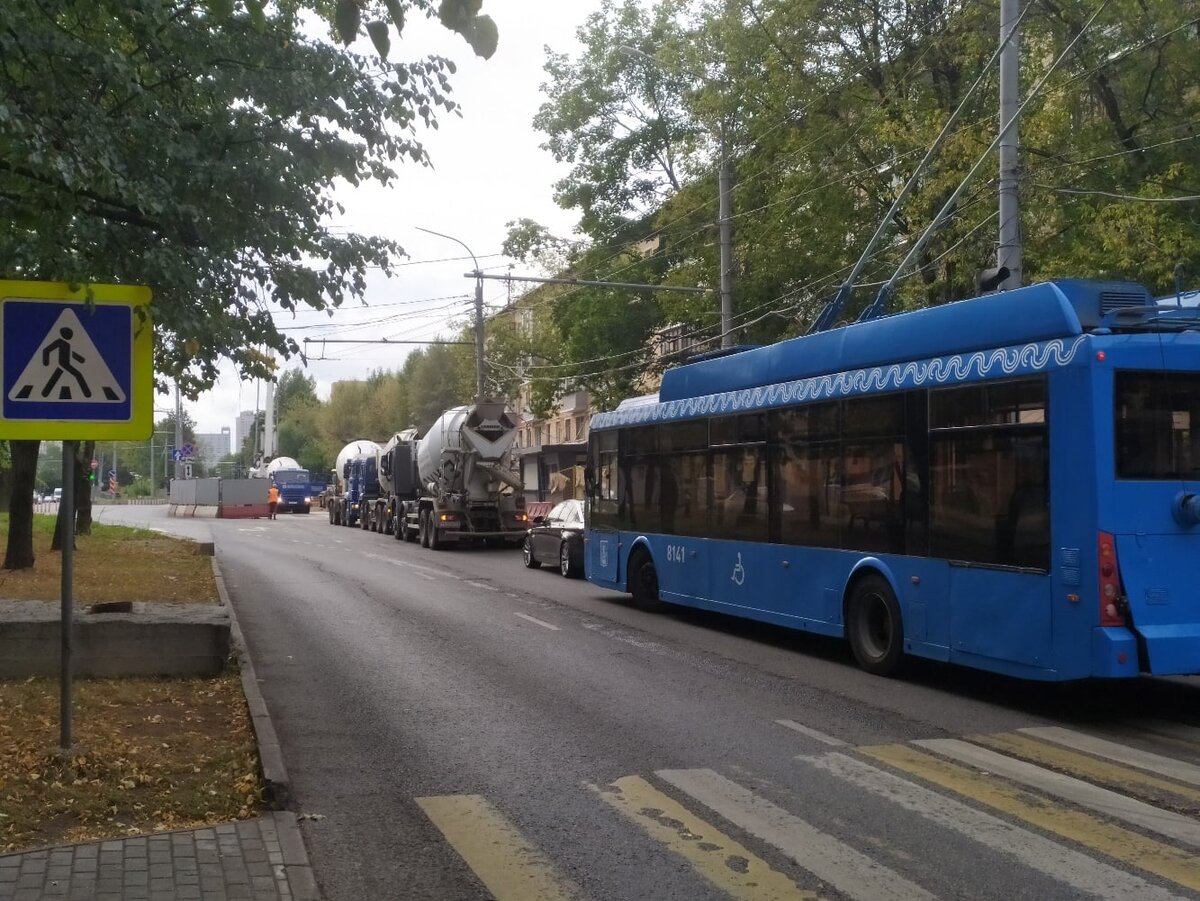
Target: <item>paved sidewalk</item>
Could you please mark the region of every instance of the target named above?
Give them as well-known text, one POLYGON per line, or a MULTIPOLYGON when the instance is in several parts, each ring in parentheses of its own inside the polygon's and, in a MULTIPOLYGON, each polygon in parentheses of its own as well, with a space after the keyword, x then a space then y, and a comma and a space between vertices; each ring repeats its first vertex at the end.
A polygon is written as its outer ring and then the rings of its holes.
POLYGON ((147 835, 0 856, 0 901, 229 901, 318 901, 318 894, 294 812, 270 812, 257 819, 195 830, 147 835))

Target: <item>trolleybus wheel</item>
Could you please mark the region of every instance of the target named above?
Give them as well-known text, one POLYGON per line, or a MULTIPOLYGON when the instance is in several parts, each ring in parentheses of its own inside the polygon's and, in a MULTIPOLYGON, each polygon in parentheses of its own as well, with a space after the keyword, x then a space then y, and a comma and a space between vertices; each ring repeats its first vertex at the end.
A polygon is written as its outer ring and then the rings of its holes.
POLYGON ((848 639, 857 662, 866 672, 882 676, 894 674, 902 662, 904 637, 902 618, 898 602, 888 582, 879 574, 868 574, 856 583, 847 605, 845 621, 848 639))
POLYGON ((535 569, 540 568, 541 564, 535 557, 533 551, 531 538, 527 536, 524 541, 522 547, 522 554, 524 566, 530 569, 535 569))
POLYGON ((635 605, 644 610, 653 611, 661 610, 664 606, 659 596, 657 573, 651 556, 645 549, 637 548, 631 555, 628 568, 629 586, 635 605))

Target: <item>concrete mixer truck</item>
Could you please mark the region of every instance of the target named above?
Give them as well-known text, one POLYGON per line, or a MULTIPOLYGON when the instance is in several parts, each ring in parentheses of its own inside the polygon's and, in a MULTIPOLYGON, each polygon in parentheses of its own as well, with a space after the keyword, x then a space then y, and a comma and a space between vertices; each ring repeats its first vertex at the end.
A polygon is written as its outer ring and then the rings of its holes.
MULTIPOLYGON (((452 544, 479 542, 521 544, 528 528, 522 484, 517 473, 513 448, 517 433, 517 417, 500 402, 487 402, 453 408, 445 412, 416 444, 417 496, 404 499, 398 492, 392 497, 395 514, 391 531, 398 538, 420 542, 425 548, 440 549, 452 544)), ((393 461, 393 470, 403 456, 403 450, 393 461)))
POLYGON ((375 461, 380 447, 373 441, 362 439, 347 443, 336 457, 334 473, 335 484, 334 495, 325 499, 330 524, 352 526, 360 523, 364 501, 372 501, 379 496, 379 484, 375 472, 375 461), (364 464, 369 460, 370 466, 364 464))
POLYGON ((304 469, 297 461, 289 457, 281 456, 273 459, 268 463, 262 476, 273 480, 280 491, 279 512, 309 513, 314 499, 324 487, 315 481, 308 470, 304 469))

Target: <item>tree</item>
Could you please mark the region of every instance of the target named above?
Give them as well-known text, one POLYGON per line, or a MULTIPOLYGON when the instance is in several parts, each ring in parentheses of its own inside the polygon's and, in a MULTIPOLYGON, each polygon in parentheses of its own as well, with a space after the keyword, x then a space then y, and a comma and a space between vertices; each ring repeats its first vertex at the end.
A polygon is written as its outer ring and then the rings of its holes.
POLYGON ((298 368, 286 370, 280 377, 275 390, 275 406, 277 418, 280 422, 296 407, 312 404, 318 402, 315 378, 298 368))
POLYGON ((545 68, 549 78, 542 88, 548 97, 533 122, 549 136, 545 146, 558 161, 573 164, 570 174, 556 185, 555 200, 565 208, 579 208, 582 214, 581 230, 597 239, 613 233, 631 213, 636 217, 657 206, 682 184, 681 158, 697 134, 678 103, 689 82, 684 76, 648 61, 662 45, 679 39, 680 31, 673 19, 677 3, 661 3, 649 13, 638 0, 606 0, 576 33, 585 48, 579 60, 573 62, 562 54, 549 52, 545 68))
MULTIPOLYGON (((428 1, 265 3, 249 0, 235 12, 231 0, 210 0, 209 11, 186 0, 63 0, 50 6, 33 0, 0 3, 0 271, 5 278, 149 284, 154 289, 155 372, 177 381, 189 397, 213 383, 221 357, 233 360, 245 377, 269 377, 271 358, 263 345, 287 357, 299 349, 275 327, 269 307, 321 309, 364 294, 366 268, 376 266, 388 273, 401 249, 391 241, 329 229, 335 181, 391 183, 399 161, 429 162, 415 135, 417 125, 435 125, 435 110, 458 111, 448 94, 453 64, 440 56, 399 63, 367 57, 306 35, 301 26, 306 5, 333 16, 343 38, 359 33, 363 13, 386 13, 397 30, 407 8, 434 15, 428 1)), ((479 14, 480 0, 443 0, 436 14, 486 56, 495 46, 495 25, 479 14)), ((32 535, 19 515, 8 533, 11 559, 32 559, 32 535)), ((37 442, 14 444, 14 462, 23 474, 36 468, 37 442)), ((374 20, 365 25, 378 50, 388 52, 387 28, 374 20)))

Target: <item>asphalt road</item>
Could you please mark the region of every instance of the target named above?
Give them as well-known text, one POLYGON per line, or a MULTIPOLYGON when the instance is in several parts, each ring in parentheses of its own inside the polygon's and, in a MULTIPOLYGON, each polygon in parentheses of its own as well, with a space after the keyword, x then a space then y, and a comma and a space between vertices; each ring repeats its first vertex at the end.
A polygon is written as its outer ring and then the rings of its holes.
POLYGON ((939 665, 914 665, 902 680, 883 680, 860 672, 844 644, 697 612, 647 613, 622 597, 547 570, 528 571, 513 550, 431 551, 381 535, 331 526, 320 513, 262 521, 168 520, 161 508, 104 508, 101 521, 139 523, 213 540, 276 727, 318 880, 328 899, 707 899, 712 898, 1029 899, 1200 897, 1200 680, 1182 679, 1057 686, 1023 683, 939 665))

